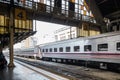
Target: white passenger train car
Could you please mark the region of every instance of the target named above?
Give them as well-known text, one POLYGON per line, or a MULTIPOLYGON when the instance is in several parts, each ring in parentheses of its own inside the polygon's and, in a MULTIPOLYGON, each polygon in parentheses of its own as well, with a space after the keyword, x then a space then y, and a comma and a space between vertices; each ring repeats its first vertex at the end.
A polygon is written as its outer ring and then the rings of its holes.
POLYGON ((15 57, 16 56, 18 56, 30 58, 36 58, 40 59, 41 57, 40 50, 39 52, 39 47, 34 47, 36 48, 28 48, 18 49, 14 50, 15 57))
POLYGON ((81 37, 79 38, 66 40, 54 42, 42 45, 43 46, 38 46, 41 48, 42 56, 44 60, 48 60, 62 62, 72 61, 74 62, 80 60, 95 62, 98 62, 100 66, 102 64, 108 65, 109 63, 109 67, 110 66, 114 64, 117 64, 117 67, 120 67, 120 32, 110 32, 108 33, 107 33, 95 36, 87 37, 81 37))

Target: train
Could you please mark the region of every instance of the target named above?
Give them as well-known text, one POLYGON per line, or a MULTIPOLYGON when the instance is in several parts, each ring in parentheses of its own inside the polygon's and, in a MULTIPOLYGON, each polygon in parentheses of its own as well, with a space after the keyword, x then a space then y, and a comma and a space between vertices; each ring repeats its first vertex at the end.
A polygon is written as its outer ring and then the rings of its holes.
MULTIPOLYGON (((57 62, 68 63, 78 63, 78 64, 90 66, 95 67, 93 66, 98 67, 102 69, 109 69, 111 70, 115 69, 120 71, 120 31, 115 31, 117 32, 110 32, 94 36, 85 37, 81 37, 72 39, 70 39, 59 41, 48 43, 37 46, 37 49, 35 50, 39 51, 36 53, 38 57, 41 56, 41 59, 44 60, 57 62)), ((16 54, 18 55, 22 55, 23 53, 22 51, 22 54, 16 54)))
POLYGON ((33 58, 37 59, 41 59, 42 58, 40 50, 38 46, 37 47, 25 48, 18 49, 14 49, 14 56, 24 57, 29 58, 35 59, 33 58))

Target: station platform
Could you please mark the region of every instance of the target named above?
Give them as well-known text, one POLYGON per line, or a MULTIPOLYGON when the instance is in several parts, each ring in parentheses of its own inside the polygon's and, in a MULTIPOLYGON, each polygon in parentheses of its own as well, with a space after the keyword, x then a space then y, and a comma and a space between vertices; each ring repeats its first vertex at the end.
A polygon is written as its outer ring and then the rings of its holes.
POLYGON ((4 69, 1 69, 0 72, 0 80, 70 80, 68 79, 63 77, 56 74, 54 74, 52 73, 39 68, 32 66, 22 62, 15 60, 14 64, 15 62, 15 67, 13 68, 8 68, 8 67, 4 69))

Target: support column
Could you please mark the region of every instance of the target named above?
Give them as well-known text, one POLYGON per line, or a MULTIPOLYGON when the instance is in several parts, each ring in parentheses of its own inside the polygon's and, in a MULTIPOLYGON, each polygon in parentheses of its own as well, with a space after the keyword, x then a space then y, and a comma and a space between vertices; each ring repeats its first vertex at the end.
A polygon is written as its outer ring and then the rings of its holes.
POLYGON ((91 25, 89 23, 88 25, 88 36, 90 36, 90 29, 91 25))
POLYGON ((76 37, 80 37, 81 35, 80 34, 80 30, 82 27, 82 22, 80 22, 76 28, 76 37))
POLYGON ((15 65, 14 64, 14 60, 13 47, 13 40, 14 36, 12 35, 14 35, 13 30, 13 28, 10 28, 10 40, 9 51, 10 49, 9 58, 9 62, 8 67, 14 67, 15 65))
POLYGON ((77 31, 76 29, 77 38, 80 37, 80 27, 76 27, 77 31))
POLYGON ((11 3, 10 8, 10 16, 9 27, 10 39, 9 51, 10 50, 9 56, 10 54, 9 58, 9 62, 8 67, 15 67, 14 62, 14 57, 13 50, 14 36, 14 32, 13 31, 14 27, 13 29, 14 25, 14 0, 11 0, 11 1, 10 5, 11 3))
POLYGON ((70 25, 70 39, 72 39, 72 30, 71 32, 72 27, 70 25))

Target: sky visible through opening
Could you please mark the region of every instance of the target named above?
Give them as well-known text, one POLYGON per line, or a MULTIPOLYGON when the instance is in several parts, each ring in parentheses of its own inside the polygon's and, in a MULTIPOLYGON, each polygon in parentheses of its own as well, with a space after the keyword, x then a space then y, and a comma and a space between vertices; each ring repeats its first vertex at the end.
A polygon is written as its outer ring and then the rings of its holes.
MULTIPOLYGON (((37 33, 33 35, 35 36, 32 36, 37 38, 37 45, 42 44, 49 42, 55 41, 54 36, 54 34, 55 30, 65 27, 69 27, 65 25, 56 24, 47 22, 40 21, 36 21, 36 25, 37 33)), ((21 43, 18 43, 13 46, 16 48, 21 48, 21 43)))
POLYGON ((47 42, 54 41, 54 34, 55 30, 59 29, 63 27, 68 27, 66 25, 62 25, 56 24, 45 22, 37 21, 37 26, 36 24, 37 29, 37 33, 33 36, 36 37, 37 37, 38 41, 38 44, 46 43, 47 42), (46 38, 47 38, 47 39, 46 40, 46 38))

